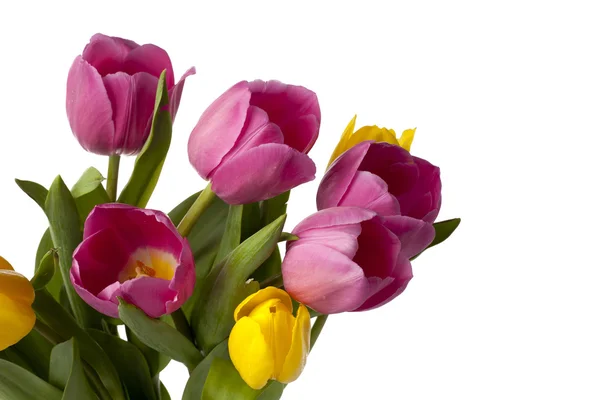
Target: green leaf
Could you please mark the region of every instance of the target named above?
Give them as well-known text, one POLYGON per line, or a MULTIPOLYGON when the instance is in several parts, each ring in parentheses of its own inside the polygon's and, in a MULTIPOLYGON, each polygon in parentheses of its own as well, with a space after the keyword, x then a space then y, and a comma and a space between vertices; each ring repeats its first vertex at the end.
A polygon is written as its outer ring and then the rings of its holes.
POLYGON ((36 253, 35 266, 35 271, 39 268, 42 258, 52 249, 54 248, 49 227, 43 234, 38 246, 36 253))
POLYGON ((0 352, 0 358, 1 358, 19 366, 20 367, 30 372, 35 373, 34 369, 27 359, 18 349, 13 346, 11 346, 0 352))
POLYGON ((44 210, 48 190, 41 185, 37 183, 30 181, 15 179, 15 181, 20 188, 44 210))
POLYGON ((171 400, 170 394, 162 382, 160 382, 160 400, 171 400))
MULTIPOLYGON (((201 282, 206 276, 214 263, 225 228, 225 224, 228 216, 229 205, 225 203, 217 197, 212 202, 206 212, 202 214, 187 237, 189 243, 195 258, 197 282, 201 282)), ((178 225, 200 193, 196 193, 185 200, 169 213, 169 217, 175 225, 178 225)), ((201 284, 196 284, 191 298, 184 304, 183 309, 189 319, 191 313, 202 294, 201 284)))
POLYGON ((142 207, 146 206, 156 186, 170 146, 172 131, 172 119, 167 107, 169 102, 168 91, 165 82, 166 71, 163 71, 159 79, 157 87, 156 98, 150 133, 145 145, 136 159, 134 169, 128 182, 123 189, 119 197, 118 202, 142 207))
POLYGON ((242 222, 243 210, 245 206, 241 205, 230 205, 225 230, 220 243, 219 250, 215 259, 215 264, 221 261, 241 243, 242 222))
POLYGON ((254 203, 245 204, 243 210, 243 221, 242 225, 241 238, 240 242, 242 242, 254 234, 263 227, 261 220, 261 210, 259 201, 254 203))
POLYGON ((79 348, 74 338, 56 345, 52 351, 49 381, 52 385, 64 390, 63 399, 94 399, 95 396, 88 384, 79 355, 79 348))
POLYGON ((97 342, 93 340, 89 334, 82 329, 68 312, 45 290, 38 290, 36 294, 33 305, 34 309, 40 318, 56 332, 60 336, 66 339, 76 338, 80 348, 82 358, 95 370, 103 384, 110 394, 112 399, 117 400, 125 400, 125 397, 118 374, 110 359, 97 342))
POLYGON ((86 304, 78 295, 75 291, 70 279, 70 270, 72 262, 72 257, 74 249, 79 245, 82 240, 82 233, 80 229, 80 221, 75 202, 70 192, 64 183, 60 176, 54 181, 49 191, 46 202, 45 208, 49 223, 52 240, 58 250, 59 256, 59 263, 63 284, 65 289, 73 312, 78 322, 85 327, 101 327, 99 314, 86 304))
POLYGON ((0 359, 0 399, 21 400, 41 399, 48 400, 61 400, 62 396, 62 392, 56 388, 30 372, 6 360, 0 359))
POLYGON ((213 270, 209 276, 200 284, 202 296, 192 314, 191 325, 197 337, 197 341, 205 351, 209 351, 228 336, 234 323, 233 312, 241 300, 246 282, 251 275, 271 254, 275 249, 285 221, 286 216, 283 215, 246 240, 234 250, 217 266, 213 270))
POLYGON ((249 387, 242 379, 232 363, 229 359, 215 358, 212 363, 202 392, 201 400, 219 400, 223 399, 240 400, 251 400, 256 398, 260 392, 249 387))
POLYGON ((435 231, 435 235, 434 239, 430 245, 423 251, 412 258, 411 257, 411 261, 415 259, 428 249, 437 245, 443 242, 448 239, 457 228, 461 222, 461 218, 456 218, 452 219, 439 222, 433 224, 435 231))
POLYGON ((224 340, 209 353, 206 357, 192 372, 186 385, 182 398, 182 400, 196 400, 201 398, 202 393, 206 379, 207 379, 212 362, 216 358, 228 358, 228 341, 224 340))
POLYGON ((113 362, 126 388, 129 395, 132 399, 141 399, 156 400, 157 396, 153 388, 154 386, 146 360, 138 348, 132 344, 117 337, 94 329, 87 331, 92 337, 104 350, 113 362))
POLYGON ((148 317, 143 311, 133 305, 128 304, 119 299, 119 315, 121 319, 135 334, 143 343, 161 353, 165 354, 174 360, 179 361, 186 365, 189 369, 193 369, 203 358, 200 352, 189 340, 173 327, 162 321, 148 317))
POLYGON ((80 218, 80 222, 84 222, 89 214, 96 205, 110 202, 109 197, 102 183, 105 179, 100 172, 94 167, 89 167, 83 174, 73 187, 71 191, 75 201, 80 218))
POLYGON ((286 385, 281 383, 277 381, 271 381, 266 387, 262 389, 262 391, 255 400, 279 400, 281 397, 286 386, 286 385))
POLYGON ((34 329, 16 344, 11 347, 19 352, 24 357, 35 373, 38 376, 45 380, 48 380, 48 375, 51 352, 53 346, 50 342, 34 329))
POLYGON ((287 207, 287 203, 289 199, 290 195, 290 191, 285 192, 280 195, 262 202, 262 218, 263 226, 265 226, 272 222, 282 215, 286 213, 287 207))
POLYGON ((143 343, 129 328, 126 328, 126 333, 128 341, 140 350, 146 360, 150 372, 150 376, 153 377, 157 376, 170 362, 171 358, 157 351, 143 343))
POLYGON ((36 271, 34 276, 31 280, 31 283, 35 290, 39 290, 45 288, 52 279, 55 273, 55 263, 57 262, 58 256, 57 252, 51 249, 42 259, 39 267, 36 271))

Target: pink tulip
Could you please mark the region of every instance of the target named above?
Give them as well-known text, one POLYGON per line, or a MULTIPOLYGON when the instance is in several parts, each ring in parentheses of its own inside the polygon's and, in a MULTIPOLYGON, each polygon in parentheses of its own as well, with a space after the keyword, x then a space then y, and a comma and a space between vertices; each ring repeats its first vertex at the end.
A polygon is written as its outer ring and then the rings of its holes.
POLYGON ((152 44, 139 45, 132 41, 121 38, 95 34, 85 48, 82 55, 76 57, 68 74, 66 104, 67 114, 72 131, 82 147, 88 151, 101 155, 134 154, 141 150, 149 134, 158 80, 162 71, 166 69, 166 83, 170 99, 169 110, 174 120, 178 108, 186 77, 195 73, 195 68, 190 68, 176 85, 171 61, 165 50, 152 44))
POLYGON ((163 212, 138 208, 115 203, 99 205, 91 212, 84 225, 84 240, 74 252, 70 277, 75 289, 82 299, 98 311, 111 317, 118 318, 118 297, 140 308, 150 317, 157 318, 165 314, 169 314, 181 307, 191 295, 195 284, 195 268, 193 255, 187 240, 181 237, 168 217, 163 212))
POLYGON ((412 269, 408 256, 403 250, 402 236, 414 228, 406 221, 408 217, 396 216, 382 218, 373 211, 356 207, 336 207, 317 212, 301 222, 292 232, 300 239, 288 243, 288 249, 282 265, 282 271, 285 289, 295 299, 321 313, 328 314, 350 311, 364 311, 382 306, 402 293, 412 277, 412 269))
POLYGON ((441 184, 439 168, 422 159, 413 156, 402 147, 389 144, 366 141, 353 147, 341 155, 329 168, 320 185, 317 196, 317 206, 319 210, 337 206, 357 206, 371 209, 384 216, 400 214, 433 223, 438 215, 441 204, 441 184))
POLYGON ((221 199, 231 204, 245 204, 274 197, 314 178, 316 170, 314 163, 306 154, 317 140, 320 124, 320 110, 316 94, 304 87, 287 85, 277 81, 264 81, 257 80, 252 82, 242 81, 233 86, 212 103, 201 116, 189 139, 188 152, 190 161, 202 178, 212 181, 212 189, 221 199))

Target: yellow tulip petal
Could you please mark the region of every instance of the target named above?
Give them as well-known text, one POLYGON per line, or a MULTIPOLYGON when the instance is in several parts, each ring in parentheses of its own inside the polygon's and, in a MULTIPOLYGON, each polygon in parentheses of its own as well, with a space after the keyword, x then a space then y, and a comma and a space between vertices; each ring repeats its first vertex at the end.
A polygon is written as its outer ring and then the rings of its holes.
POLYGON ((357 115, 355 115, 349 123, 342 134, 341 138, 333 152, 333 153, 329 161, 328 166, 332 164, 334 160, 351 147, 347 145, 348 140, 349 140, 354 132, 357 115))
POLYGON ((414 137, 416 130, 416 128, 412 129, 408 129, 404 131, 403 132, 398 142, 401 147, 410 152, 411 147, 414 137))
POLYGON ((270 299, 278 299, 291 311, 293 308, 291 298, 284 290, 274 287, 267 287, 249 296, 239 304, 234 313, 234 318, 236 322, 241 318, 249 315, 256 306, 270 299))
POLYGON ((292 334, 292 342, 284 364, 282 370, 275 379, 283 383, 289 383, 297 379, 303 370, 306 363, 306 359, 310 350, 310 315, 305 306, 301 304, 298 309, 297 315, 292 334))
POLYGON ((33 310, 30 306, 10 298, 0 293, 0 351, 15 344, 28 334, 32 330, 36 320, 35 314, 33 310))
POLYGON ((259 324, 248 317, 243 317, 236 323, 231 332, 228 343, 230 357, 235 367, 244 381, 252 388, 256 390, 263 388, 266 384, 274 375, 274 362, 272 353, 261 331, 259 324))
POLYGON ((2 257, 0 255, 0 270, 14 270, 10 263, 2 257))
POLYGON ((377 142, 382 142, 389 143, 394 145, 398 145, 398 141, 396 138, 395 132, 393 130, 389 130, 385 128, 380 128, 377 126, 366 126, 359 129, 352 137, 349 141, 349 148, 354 146, 362 142, 371 140, 377 142))
POLYGON ((22 275, 14 271, 6 269, 2 269, 0 272, 0 293, 14 300, 30 306, 34 302, 35 292, 29 280, 22 275))

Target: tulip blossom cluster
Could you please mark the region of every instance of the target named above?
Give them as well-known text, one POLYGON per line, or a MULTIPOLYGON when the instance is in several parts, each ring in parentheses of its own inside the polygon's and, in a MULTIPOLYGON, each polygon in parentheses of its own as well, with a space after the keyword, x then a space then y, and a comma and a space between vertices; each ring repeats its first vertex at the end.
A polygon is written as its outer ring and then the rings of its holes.
POLYGON ((13 270, 12 266, 0 256, 0 391, 7 399, 170 399, 159 375, 168 362, 182 362, 191 373, 182 399, 280 399, 287 384, 293 383, 310 363, 310 353, 330 314, 366 311, 381 307, 401 295, 418 272, 411 264, 419 254, 449 238, 461 220, 436 221, 441 209, 440 168, 410 152, 416 129, 406 129, 398 138, 394 130, 371 125, 355 129, 356 117, 349 123, 333 153, 316 193, 313 213, 286 232, 286 206, 291 190, 316 178, 317 165, 309 154, 321 131, 321 110, 316 92, 305 87, 272 80, 244 80, 233 85, 203 110, 196 110, 198 122, 188 135, 188 158, 199 180, 175 184, 190 187, 193 194, 167 213, 146 207, 157 185, 173 136, 173 123, 182 99, 185 79, 196 72, 192 66, 177 83, 168 52, 153 44, 140 45, 130 40, 96 33, 66 73, 66 113, 72 132, 84 150, 109 157, 106 178, 92 166, 70 189, 59 175, 49 188, 34 182, 17 180, 19 187, 43 209, 49 226, 38 245, 34 277, 30 280, 13 270), (119 158, 137 154, 134 170, 119 192, 119 158), (283 258, 277 246, 287 240, 283 258), (201 177, 209 183, 198 192, 201 177), (125 336, 117 329, 124 324, 125 336))

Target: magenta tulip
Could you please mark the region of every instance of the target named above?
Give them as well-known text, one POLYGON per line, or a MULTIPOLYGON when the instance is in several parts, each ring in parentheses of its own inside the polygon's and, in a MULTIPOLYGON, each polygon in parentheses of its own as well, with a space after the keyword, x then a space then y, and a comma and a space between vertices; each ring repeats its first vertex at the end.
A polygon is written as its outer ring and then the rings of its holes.
POLYGON ((189 139, 188 150, 190 162, 203 178, 212 182, 212 189, 221 199, 231 204, 245 204, 274 197, 314 178, 316 170, 314 163, 306 154, 317 140, 320 124, 320 110, 316 94, 304 87, 287 85, 277 81, 264 81, 257 80, 252 82, 242 81, 233 86, 212 103, 201 116, 189 139))
POLYGON ((195 284, 195 267, 193 255, 187 240, 181 237, 170 220, 164 213, 115 203, 99 205, 91 212, 84 225, 84 240, 74 252, 70 277, 75 289, 82 299, 98 311, 111 317, 118 318, 118 296, 143 310, 148 316, 156 318, 179 309, 191 295, 195 284))
POLYGON ((288 243, 288 249, 282 265, 283 280, 285 288, 295 299, 321 313, 328 314, 350 311, 364 311, 382 306, 402 293, 412 277, 412 270, 409 258, 415 248, 405 248, 405 241, 410 242, 416 228, 411 222, 413 218, 400 216, 380 217, 374 211, 356 207, 336 207, 317 212, 301 222, 292 232, 300 239, 288 243))
POLYGON ((402 147, 385 143, 367 141, 359 144, 346 151, 330 166, 320 185, 317 196, 317 206, 319 210, 339 206, 356 206, 371 209, 383 216, 400 215, 411 217, 430 224, 434 222, 439 212, 441 204, 441 184, 439 168, 422 159, 412 156, 402 147))
POLYGON ((194 68, 189 69, 176 85, 171 61, 165 50, 152 44, 139 45, 132 41, 121 38, 95 34, 85 48, 82 55, 76 57, 68 74, 66 104, 67 115, 72 131, 83 148, 90 152, 103 155, 134 154, 141 150, 149 134, 158 80, 162 71, 166 70, 166 83, 170 99, 169 110, 174 119, 178 108, 183 89, 185 78, 195 72, 194 68))

